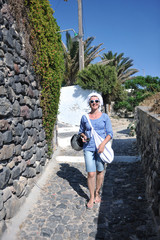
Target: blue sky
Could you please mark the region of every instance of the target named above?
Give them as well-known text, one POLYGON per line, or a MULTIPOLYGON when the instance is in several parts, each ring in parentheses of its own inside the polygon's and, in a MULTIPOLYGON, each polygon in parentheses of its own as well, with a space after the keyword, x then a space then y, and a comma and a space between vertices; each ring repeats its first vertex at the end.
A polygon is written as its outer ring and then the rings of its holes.
MULTIPOLYGON (((160 4, 160 0, 82 0, 83 8, 83 21, 84 39, 93 36, 95 39, 92 45, 96 45, 103 43, 102 47, 106 49, 101 53, 106 53, 111 50, 114 53, 124 53, 124 57, 128 57, 133 60, 134 68, 138 68, 139 72, 137 75, 147 76, 146 75, 156 76, 160 77, 160 4)), ((78 4, 77 0, 69 0, 66 2, 63 0, 49 0, 50 4, 54 11, 54 15, 61 30, 72 28, 78 33, 78 4)), ((65 33, 62 33, 62 39, 65 43, 65 33)), ((101 61, 98 57, 96 61, 101 61)), ((72 32, 69 33, 73 36, 72 32)))

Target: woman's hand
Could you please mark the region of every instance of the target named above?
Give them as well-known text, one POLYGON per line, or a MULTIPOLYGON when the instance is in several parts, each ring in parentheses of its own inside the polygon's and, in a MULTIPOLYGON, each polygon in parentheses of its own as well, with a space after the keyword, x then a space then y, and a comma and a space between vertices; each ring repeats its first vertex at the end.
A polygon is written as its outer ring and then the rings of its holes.
POLYGON ((108 136, 103 140, 105 141, 101 141, 103 142, 99 145, 98 149, 98 153, 103 153, 104 149, 106 144, 110 141, 111 137, 110 135, 106 135, 108 136))
POLYGON ((99 145, 98 149, 98 153, 102 153, 104 150, 105 146, 105 142, 104 141, 99 145))
POLYGON ((82 141, 82 142, 86 142, 87 140, 87 136, 83 133, 81 133, 82 141))

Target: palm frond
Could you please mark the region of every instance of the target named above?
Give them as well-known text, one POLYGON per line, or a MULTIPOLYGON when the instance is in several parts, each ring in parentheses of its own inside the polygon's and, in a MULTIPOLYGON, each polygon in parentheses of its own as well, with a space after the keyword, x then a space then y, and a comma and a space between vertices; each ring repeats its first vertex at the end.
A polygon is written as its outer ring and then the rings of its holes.
POLYGON ((137 69, 128 69, 127 71, 123 72, 118 76, 118 80, 122 83, 124 83, 126 80, 131 79, 131 76, 136 73, 139 72, 137 69))
POLYGON ((114 66, 116 69, 118 81, 123 82, 130 78, 130 76, 131 76, 137 72, 139 71, 136 69, 131 69, 129 68, 133 66, 133 60, 128 57, 124 57, 124 53, 121 53, 117 55, 117 53, 113 54, 112 51, 108 51, 108 52, 103 54, 101 58, 103 60, 98 64, 114 66), (113 61, 108 61, 111 60, 113 61))

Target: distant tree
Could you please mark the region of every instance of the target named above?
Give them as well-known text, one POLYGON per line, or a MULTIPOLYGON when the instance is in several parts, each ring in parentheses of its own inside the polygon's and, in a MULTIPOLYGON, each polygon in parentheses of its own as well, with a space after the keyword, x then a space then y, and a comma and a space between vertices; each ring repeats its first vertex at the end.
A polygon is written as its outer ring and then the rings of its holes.
MULTIPOLYGON (((79 69, 79 42, 72 38, 70 34, 67 31, 66 36, 66 47, 63 43, 64 54, 65 62, 65 74, 64 81, 63 85, 74 85, 76 81, 77 76, 79 69)), ((94 39, 94 37, 90 37, 85 40, 84 41, 84 66, 86 67, 97 57, 98 57, 100 52, 105 49, 100 49, 102 45, 102 43, 97 46, 91 46, 92 43, 94 39)))
POLYGON ((115 87, 117 84, 117 78, 115 68, 114 66, 106 66, 98 64, 91 64, 86 68, 78 73, 77 80, 77 84, 79 84, 82 88, 87 89, 92 89, 94 90, 102 93, 103 101, 104 101, 105 113, 106 111, 106 104, 110 104, 113 96, 113 91, 115 87))
POLYGON ((113 54, 112 51, 108 51, 108 53, 104 53, 101 57, 102 61, 101 64, 106 65, 115 66, 117 74, 117 80, 123 83, 127 80, 134 78, 131 76, 139 71, 137 69, 129 68, 133 66, 133 60, 128 57, 124 57, 124 53, 120 53, 118 56, 117 53, 113 54))
POLYGON ((127 99, 122 101, 116 101, 114 107, 115 111, 116 110, 123 108, 129 111, 134 111, 135 107, 139 105, 143 100, 157 92, 160 92, 160 78, 156 77, 146 76, 147 77, 139 76, 138 76, 134 78, 134 79, 126 81, 124 84, 124 86, 125 88, 130 90, 127 99))

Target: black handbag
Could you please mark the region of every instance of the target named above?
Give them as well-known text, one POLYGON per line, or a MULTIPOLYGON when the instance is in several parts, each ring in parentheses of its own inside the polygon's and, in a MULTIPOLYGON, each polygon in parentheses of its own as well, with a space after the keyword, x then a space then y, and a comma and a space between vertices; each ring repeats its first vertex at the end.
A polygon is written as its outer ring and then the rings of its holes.
POLYGON ((71 139, 71 145, 74 150, 79 151, 83 149, 83 143, 81 135, 77 134, 74 134, 71 139))

